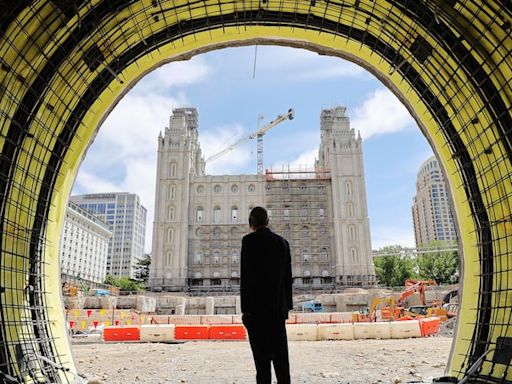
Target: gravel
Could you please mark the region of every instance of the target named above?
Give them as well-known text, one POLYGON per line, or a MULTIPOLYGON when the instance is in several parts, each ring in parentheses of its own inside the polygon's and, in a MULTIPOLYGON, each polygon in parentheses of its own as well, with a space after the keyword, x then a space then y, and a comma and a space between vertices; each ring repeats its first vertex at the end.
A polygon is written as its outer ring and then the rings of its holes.
MULTIPOLYGON (((146 343, 119 343, 107 344, 100 342, 92 343, 80 341, 75 341, 72 347, 79 372, 95 383, 139 383, 166 384, 170 383, 189 384, 234 384, 255 383, 255 372, 250 347, 248 341, 201 341, 176 344, 146 343)), ((450 337, 431 337, 417 339, 296 342, 289 342, 290 360, 292 380, 294 384, 380 384, 390 383, 397 384, 430 382, 433 377, 443 376, 452 341, 450 337)))

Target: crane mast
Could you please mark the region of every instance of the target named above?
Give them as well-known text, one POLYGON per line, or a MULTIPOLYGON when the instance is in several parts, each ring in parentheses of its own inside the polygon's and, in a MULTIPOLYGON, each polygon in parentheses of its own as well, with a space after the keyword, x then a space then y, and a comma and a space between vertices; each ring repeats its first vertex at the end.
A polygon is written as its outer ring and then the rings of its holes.
POLYGON ((263 137, 267 131, 286 120, 292 120, 294 117, 294 111, 291 107, 285 115, 279 115, 276 119, 272 121, 268 124, 260 128, 256 131, 247 136, 240 139, 234 143, 230 145, 221 151, 207 158, 206 162, 214 161, 215 160, 237 147, 237 146, 255 138, 257 139, 257 172, 259 175, 263 174, 263 137))

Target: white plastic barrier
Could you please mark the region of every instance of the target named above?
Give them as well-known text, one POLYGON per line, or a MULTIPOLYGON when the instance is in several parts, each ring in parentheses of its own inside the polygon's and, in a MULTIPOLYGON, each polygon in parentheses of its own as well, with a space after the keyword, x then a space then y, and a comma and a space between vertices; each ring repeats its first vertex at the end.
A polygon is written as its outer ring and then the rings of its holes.
POLYGON ((360 322, 362 323, 354 323, 354 339, 387 339, 391 338, 390 322, 370 322, 366 323, 360 322))
POLYGON ((142 325, 140 328, 140 341, 153 342, 166 342, 175 340, 175 324, 163 324, 161 325, 142 325))
POLYGON ((354 340, 354 329, 353 324, 349 323, 345 323, 343 324, 318 324, 317 329, 318 336, 318 340, 354 340))
POLYGON ((408 338, 417 337, 421 337, 421 329, 420 324, 418 320, 406 320, 402 321, 398 321, 390 322, 391 330, 391 338, 396 339, 408 338))
POLYGON ((287 337, 289 341, 317 341, 317 324, 286 324, 287 337))

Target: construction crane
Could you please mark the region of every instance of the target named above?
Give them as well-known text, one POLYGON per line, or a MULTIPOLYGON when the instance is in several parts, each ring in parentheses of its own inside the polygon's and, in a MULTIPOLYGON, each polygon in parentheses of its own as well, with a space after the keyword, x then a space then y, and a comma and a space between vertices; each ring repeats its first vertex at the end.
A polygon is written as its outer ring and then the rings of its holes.
POLYGON ((240 139, 223 150, 207 158, 205 162, 210 162, 215 160, 234 149, 236 147, 246 142, 255 138, 257 139, 257 172, 259 175, 263 174, 263 137, 267 131, 286 120, 292 120, 294 117, 294 111, 291 107, 285 115, 279 115, 276 119, 272 121, 268 124, 260 128, 256 131, 247 136, 240 139))

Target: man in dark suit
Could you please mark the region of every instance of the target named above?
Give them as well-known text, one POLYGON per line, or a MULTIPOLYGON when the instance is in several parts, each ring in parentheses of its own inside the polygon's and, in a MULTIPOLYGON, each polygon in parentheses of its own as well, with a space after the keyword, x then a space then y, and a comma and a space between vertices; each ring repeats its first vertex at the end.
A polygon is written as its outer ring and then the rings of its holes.
POLYGON ((256 376, 257 384, 271 384, 271 362, 273 362, 275 373, 279 384, 290 384, 290 378, 287 340, 285 322, 288 317, 288 311, 293 308, 292 295, 292 286, 291 263, 289 244, 285 239, 271 231, 268 227, 268 213, 263 207, 256 207, 251 210, 249 218, 249 224, 253 232, 245 236, 242 240, 241 263, 241 300, 242 320, 247 330, 256 368, 256 376))

